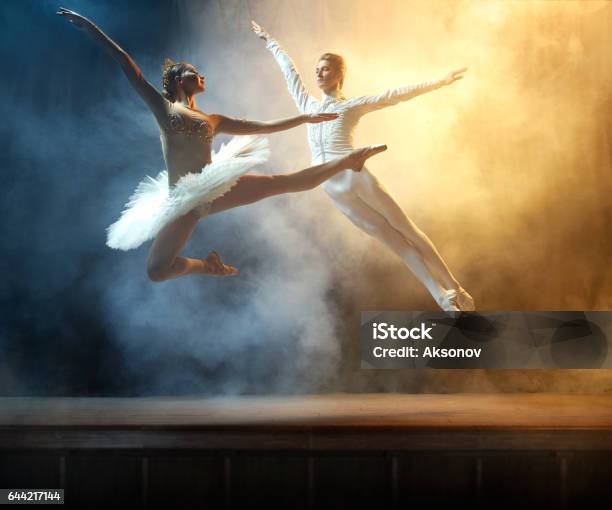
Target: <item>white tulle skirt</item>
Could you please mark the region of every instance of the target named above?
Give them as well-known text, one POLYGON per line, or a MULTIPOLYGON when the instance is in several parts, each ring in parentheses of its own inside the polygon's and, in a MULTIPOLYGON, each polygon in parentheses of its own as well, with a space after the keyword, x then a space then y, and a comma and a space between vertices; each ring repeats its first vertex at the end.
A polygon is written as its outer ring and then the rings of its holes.
POLYGON ((236 136, 220 148, 218 152, 212 154, 212 162, 199 173, 189 173, 181 177, 175 185, 169 189, 167 170, 161 171, 156 178, 147 177, 141 181, 126 205, 119 219, 107 229, 107 246, 114 249, 127 250, 136 248, 145 242, 155 237, 164 226, 194 209, 207 210, 212 202, 229 191, 237 182, 239 178, 255 166, 265 162, 269 156, 268 142, 266 138, 251 136, 236 136))

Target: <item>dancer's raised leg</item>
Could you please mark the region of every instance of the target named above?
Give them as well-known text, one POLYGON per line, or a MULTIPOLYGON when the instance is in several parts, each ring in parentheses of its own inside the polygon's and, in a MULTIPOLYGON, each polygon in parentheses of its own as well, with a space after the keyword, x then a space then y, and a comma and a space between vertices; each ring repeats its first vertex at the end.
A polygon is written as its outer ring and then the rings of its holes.
POLYGON ((367 159, 386 150, 386 145, 380 145, 355 150, 343 157, 293 173, 268 176, 260 175, 244 175, 228 193, 213 202, 210 210, 210 214, 216 213, 236 207, 253 203, 268 197, 286 193, 306 191, 314 188, 339 172, 349 169, 360 171, 367 159))

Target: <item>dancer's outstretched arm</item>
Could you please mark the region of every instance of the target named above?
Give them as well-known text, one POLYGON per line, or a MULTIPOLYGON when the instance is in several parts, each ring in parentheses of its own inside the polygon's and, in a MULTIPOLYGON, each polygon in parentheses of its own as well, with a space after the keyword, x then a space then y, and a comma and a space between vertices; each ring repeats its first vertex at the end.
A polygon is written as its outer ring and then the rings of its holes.
POLYGON ((99 45, 105 49, 115 61, 119 63, 129 82, 149 107, 155 116, 159 119, 163 118, 166 106, 166 101, 160 93, 144 78, 140 69, 129 55, 99 28, 93 22, 77 13, 63 8, 60 8, 57 14, 63 17, 76 27, 82 30, 99 45))
POLYGON ((316 114, 304 114, 294 117, 270 121, 253 121, 233 118, 217 114, 210 115, 215 125, 215 132, 243 135, 250 134, 267 134, 290 129, 305 123, 317 123, 334 120, 338 118, 337 113, 320 113, 316 114))
POLYGON ((308 104, 312 99, 308 94, 295 65, 289 56, 275 39, 272 37, 256 23, 253 20, 251 23, 253 32, 259 37, 266 42, 266 48, 272 53, 284 76, 289 91, 300 112, 306 112, 308 104))
POLYGON ((419 84, 390 89, 378 95, 364 96, 354 98, 350 100, 351 105, 359 110, 363 114, 397 104, 400 102, 406 101, 425 93, 441 88, 463 78, 463 74, 468 68, 464 68, 449 72, 443 79, 424 82, 419 84))

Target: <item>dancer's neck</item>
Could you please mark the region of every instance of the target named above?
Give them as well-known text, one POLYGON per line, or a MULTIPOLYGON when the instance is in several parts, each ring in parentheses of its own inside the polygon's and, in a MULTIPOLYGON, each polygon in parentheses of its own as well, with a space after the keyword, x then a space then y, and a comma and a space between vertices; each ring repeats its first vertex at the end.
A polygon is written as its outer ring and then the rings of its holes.
POLYGON ((195 101, 195 95, 187 96, 183 94, 179 94, 179 97, 178 97, 176 102, 186 107, 194 110, 198 110, 197 105, 195 101))
POLYGON ((332 89, 324 91, 323 92, 323 98, 328 97, 334 98, 335 99, 339 99, 344 97, 343 93, 341 89, 332 89))

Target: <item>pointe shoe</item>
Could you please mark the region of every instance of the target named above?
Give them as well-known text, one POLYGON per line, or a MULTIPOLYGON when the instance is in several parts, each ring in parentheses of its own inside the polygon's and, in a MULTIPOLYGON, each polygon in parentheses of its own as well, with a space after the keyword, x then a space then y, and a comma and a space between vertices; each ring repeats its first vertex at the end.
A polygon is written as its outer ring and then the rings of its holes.
POLYGON ((457 295, 457 291, 453 290, 446 290, 438 301, 439 306, 445 311, 457 312, 461 311, 458 305, 457 300, 458 296, 457 295))
POLYGON ((380 144, 364 148, 353 150, 351 154, 348 157, 350 162, 352 159, 352 164, 348 166, 352 170, 357 172, 361 171, 366 160, 371 157, 379 153, 387 150, 387 144, 380 144))
POLYGON ((461 286, 457 292, 457 302, 459 306, 462 311, 475 311, 475 306, 474 301, 471 295, 464 289, 461 286))

